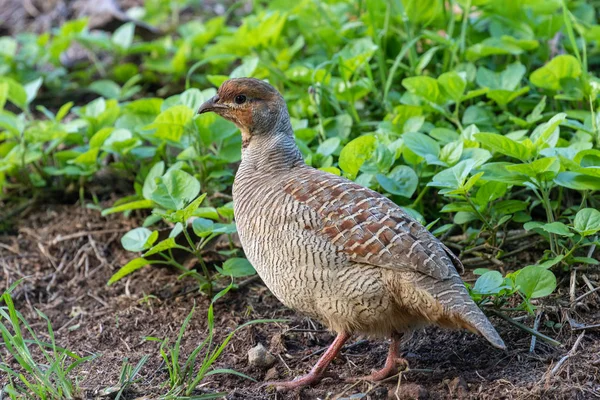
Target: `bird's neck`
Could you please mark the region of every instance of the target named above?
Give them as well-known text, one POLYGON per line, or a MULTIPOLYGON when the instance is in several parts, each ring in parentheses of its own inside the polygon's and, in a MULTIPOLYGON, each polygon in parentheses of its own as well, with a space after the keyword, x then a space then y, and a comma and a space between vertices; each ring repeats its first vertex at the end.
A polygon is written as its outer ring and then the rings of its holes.
POLYGON ((269 133, 247 135, 247 139, 243 141, 242 154, 242 161, 240 168, 249 169, 260 172, 265 172, 287 170, 304 164, 303 158, 297 145, 296 145, 292 128, 289 119, 284 119, 277 124, 275 130, 269 133))

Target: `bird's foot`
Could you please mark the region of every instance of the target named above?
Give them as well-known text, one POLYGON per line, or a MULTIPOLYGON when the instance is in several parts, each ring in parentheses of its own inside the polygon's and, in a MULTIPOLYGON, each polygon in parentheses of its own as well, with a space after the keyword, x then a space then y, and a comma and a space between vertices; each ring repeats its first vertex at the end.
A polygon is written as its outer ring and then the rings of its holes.
POLYGON ((406 359, 397 357, 392 360, 386 360, 386 363, 382 369, 378 370, 373 370, 371 374, 365 376, 357 377, 351 377, 346 379, 347 382, 369 381, 372 382, 380 381, 390 377, 398 373, 399 368, 397 367, 402 367, 402 371, 408 369, 408 362, 406 359))
POLYGON ((319 374, 312 372, 311 373, 298 377, 291 381, 281 381, 283 382, 275 381, 267 382, 261 385, 260 388, 269 387, 275 387, 278 392, 282 392, 291 390, 307 386, 311 386, 316 384, 324 378, 328 377, 336 379, 340 377, 337 374, 329 372, 319 374))

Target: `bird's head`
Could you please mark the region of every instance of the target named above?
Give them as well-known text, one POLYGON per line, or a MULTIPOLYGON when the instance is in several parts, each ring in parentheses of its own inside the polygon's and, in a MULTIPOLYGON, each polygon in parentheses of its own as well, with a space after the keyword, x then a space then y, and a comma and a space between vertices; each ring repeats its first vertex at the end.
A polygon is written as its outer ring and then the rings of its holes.
POLYGON ((217 94, 200 106, 198 113, 213 112, 234 123, 242 133, 243 143, 245 147, 254 136, 274 134, 283 130, 291 130, 286 104, 280 93, 272 86, 264 81, 252 78, 235 78, 225 81, 219 88, 217 94))

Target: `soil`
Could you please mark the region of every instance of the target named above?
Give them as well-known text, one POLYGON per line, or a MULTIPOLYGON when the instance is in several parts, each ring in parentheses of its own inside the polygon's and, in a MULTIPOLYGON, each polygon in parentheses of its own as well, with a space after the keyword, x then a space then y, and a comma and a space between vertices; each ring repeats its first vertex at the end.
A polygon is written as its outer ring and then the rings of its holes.
MULTIPOLYGON (((562 347, 554 347, 538 339, 534 352, 529 352, 532 336, 501 319, 490 318, 509 347, 507 351, 496 350, 474 334, 429 328, 416 333, 403 344, 403 351, 411 368, 383 383, 346 383, 341 379, 327 378, 313 388, 282 394, 260 387, 265 380, 291 379, 308 371, 334 336, 319 325, 282 306, 257 278, 228 293, 215 304, 215 339, 218 344, 241 323, 256 319, 287 319, 283 322, 252 325, 237 332, 213 367, 232 369, 254 378, 256 382, 232 375, 210 375, 197 387, 194 394, 224 392, 223 399, 442 399, 450 398, 493 399, 588 399, 600 397, 600 332, 594 329, 572 330, 568 321, 589 325, 600 322, 600 296, 589 295, 575 306, 569 307, 569 294, 564 283, 553 297, 544 301, 540 331, 562 343, 562 347), (247 351, 260 342, 275 356, 275 365, 269 369, 253 367, 248 364, 247 351), (562 328, 549 328, 547 321, 562 322, 562 328), (568 354, 566 361, 553 373, 556 364, 568 354), (575 340, 584 333, 579 345, 572 350, 575 340)), ((46 314, 52 323, 58 344, 82 356, 95 354, 99 357, 77 368, 81 398, 98 398, 108 388, 118 386, 122 364, 126 358, 134 365, 146 354, 149 358, 138 376, 142 379, 125 392, 124 399, 157 398, 169 391, 164 385, 169 376, 159 353, 160 343, 147 338, 170 338, 173 343, 185 318, 195 305, 195 311, 182 342, 182 361, 207 335, 208 297, 197 292, 191 279, 177 279, 177 274, 169 269, 148 267, 111 286, 106 285, 110 275, 134 256, 121 248, 120 238, 128 229, 139 225, 139 221, 121 216, 101 217, 98 211, 75 205, 52 205, 21 218, 12 233, 0 236, 0 266, 6 287, 19 279, 24 279, 13 292, 14 303, 43 340, 47 325, 36 313, 36 308, 46 314)), ((330 369, 342 378, 367 374, 373 368, 382 366, 387 352, 387 342, 354 336, 330 369)), ((578 279, 575 295, 579 296, 590 290, 578 279)), ((599 283, 597 270, 585 272, 595 286, 599 283)), ((532 327, 534 318, 527 317, 519 322, 532 327)), ((8 377, 0 375, 0 392, 8 377)))

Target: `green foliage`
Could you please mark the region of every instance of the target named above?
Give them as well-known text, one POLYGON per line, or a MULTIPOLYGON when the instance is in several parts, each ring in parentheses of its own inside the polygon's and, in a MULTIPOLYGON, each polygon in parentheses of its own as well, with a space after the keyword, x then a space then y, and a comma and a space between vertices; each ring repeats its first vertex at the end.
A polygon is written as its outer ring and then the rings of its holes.
POLYGON ((16 308, 10 294, 21 281, 18 281, 6 289, 0 298, 4 306, 0 307, 0 331, 3 345, 12 359, 0 358, 0 370, 8 378, 8 383, 2 390, 12 399, 30 398, 45 399, 73 398, 79 395, 80 389, 74 376, 74 370, 79 366, 97 357, 93 355, 82 357, 64 348, 57 346, 52 326, 47 316, 37 309, 37 314, 47 324, 47 331, 44 335, 49 337, 50 343, 41 340, 24 317, 16 308), (13 360, 18 364, 16 368, 13 360))
MULTIPOLYGON (((271 322, 281 322, 281 320, 252 320, 239 326, 228 334, 220 344, 214 342, 214 303, 228 292, 234 286, 230 285, 215 295, 210 304, 207 315, 208 332, 206 337, 184 360, 181 353, 183 336, 190 322, 195 310, 195 305, 182 324, 175 342, 171 344, 169 338, 160 339, 150 337, 146 340, 161 341, 160 352, 169 375, 168 379, 165 385, 170 389, 164 398, 173 398, 180 395, 190 396, 195 391, 197 386, 208 376, 220 374, 232 374, 250 380, 254 379, 242 373, 229 369, 211 369, 230 341, 238 331, 250 325, 271 322)), ((216 393, 202 396, 202 398, 221 398, 226 393, 216 393)))
MULTIPOLYGON (((600 170, 600 81, 596 75, 599 49, 598 16, 581 1, 548 2, 540 0, 509 3, 499 0, 458 0, 451 12, 442 1, 353 2, 348 0, 329 2, 314 1, 257 3, 252 13, 230 23, 223 17, 178 23, 178 10, 189 3, 184 1, 150 1, 137 11, 141 20, 174 28, 156 40, 144 41, 130 22, 110 34, 89 31, 86 20, 70 21, 53 33, 0 38, 0 197, 42 196, 46 187, 60 191, 78 187, 82 201, 97 175, 108 172, 132 183, 132 195, 119 199, 102 214, 151 212, 143 226, 127 234, 122 241, 126 249, 143 253, 112 276, 110 284, 148 264, 165 263, 194 278, 209 291, 213 278, 202 254, 206 244, 219 236, 236 232, 228 196, 242 142, 233 125, 212 114, 196 115, 197 108, 228 77, 251 76, 268 80, 285 94, 300 150, 310 166, 345 176, 386 195, 419 220, 440 222, 437 235, 452 229, 464 231, 468 239, 459 244, 465 254, 481 246, 488 246, 483 261, 500 260, 506 252, 508 231, 527 230, 530 240, 544 240, 548 247, 534 268, 527 267, 499 280, 495 273, 473 287, 473 295, 500 302, 516 292, 523 298, 523 309, 532 310, 531 299, 550 293, 554 276, 578 263, 595 263, 584 252, 598 241, 597 217, 600 170), (61 56, 73 42, 106 58, 83 71, 61 64, 61 56), (48 97, 74 93, 74 88, 100 96, 86 104, 47 104, 48 97), (177 249, 195 255, 202 274, 179 265, 173 254, 177 249), (158 230, 166 225, 170 235, 159 240, 158 230)), ((253 271, 233 246, 220 254, 227 261, 216 269, 220 275, 242 276, 253 271)))

